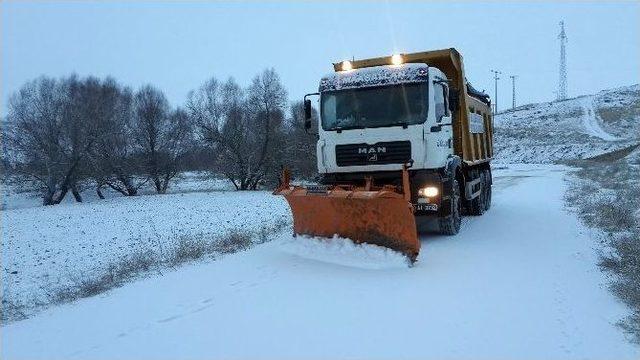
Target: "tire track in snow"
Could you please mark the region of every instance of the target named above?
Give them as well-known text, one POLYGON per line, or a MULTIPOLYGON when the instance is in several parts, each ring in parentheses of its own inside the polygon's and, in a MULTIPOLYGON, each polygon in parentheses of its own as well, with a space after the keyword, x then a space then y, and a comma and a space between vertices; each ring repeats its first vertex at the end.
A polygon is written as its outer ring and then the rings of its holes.
MULTIPOLYGON (((553 282, 553 295, 557 313, 556 322, 562 336, 561 342, 559 346, 562 351, 568 356, 573 353, 573 349, 579 348, 583 345, 581 339, 583 335, 579 327, 575 325, 576 321, 566 292, 567 284, 559 279, 555 279, 553 282)), ((563 273, 561 267, 555 264, 556 272, 559 274, 563 273)))
POLYGON ((606 141, 617 141, 621 139, 610 134, 603 129, 600 124, 598 120, 597 112, 595 110, 593 102, 594 99, 590 96, 586 96, 581 102, 583 112, 582 117, 582 122, 585 129, 588 135, 594 136, 606 141))

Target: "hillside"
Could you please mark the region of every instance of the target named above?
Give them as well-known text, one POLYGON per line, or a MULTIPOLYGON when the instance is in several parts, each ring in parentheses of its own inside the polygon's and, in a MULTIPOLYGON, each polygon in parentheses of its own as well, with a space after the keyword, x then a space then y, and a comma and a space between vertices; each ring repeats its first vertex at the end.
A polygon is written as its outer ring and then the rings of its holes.
POLYGON ((495 118, 495 161, 503 163, 553 163, 565 160, 583 159, 630 147, 640 142, 640 85, 637 85, 602 91, 594 95, 588 95, 562 101, 524 105, 498 114, 495 118))

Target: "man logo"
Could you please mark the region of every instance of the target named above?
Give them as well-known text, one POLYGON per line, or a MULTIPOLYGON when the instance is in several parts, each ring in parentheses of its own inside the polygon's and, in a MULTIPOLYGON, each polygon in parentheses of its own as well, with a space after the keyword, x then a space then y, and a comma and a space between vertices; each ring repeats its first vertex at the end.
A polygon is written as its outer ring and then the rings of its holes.
POLYGON ((378 161, 378 154, 385 153, 386 153, 386 147, 382 146, 373 146, 371 147, 362 147, 358 148, 358 154, 366 154, 367 156, 367 161, 371 162, 375 162, 378 161))
POLYGON ((374 147, 362 147, 358 148, 358 153, 361 154, 373 154, 386 153, 386 147, 382 146, 376 146, 378 147, 372 146, 374 147))

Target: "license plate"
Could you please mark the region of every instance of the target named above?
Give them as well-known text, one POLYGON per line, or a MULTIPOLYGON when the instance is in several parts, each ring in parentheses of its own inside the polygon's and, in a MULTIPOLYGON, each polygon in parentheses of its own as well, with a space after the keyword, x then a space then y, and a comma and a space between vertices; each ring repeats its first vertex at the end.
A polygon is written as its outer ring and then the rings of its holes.
POLYGON ((415 206, 417 211, 437 211, 438 209, 438 205, 436 204, 427 204, 421 203, 423 204, 416 204, 415 206))

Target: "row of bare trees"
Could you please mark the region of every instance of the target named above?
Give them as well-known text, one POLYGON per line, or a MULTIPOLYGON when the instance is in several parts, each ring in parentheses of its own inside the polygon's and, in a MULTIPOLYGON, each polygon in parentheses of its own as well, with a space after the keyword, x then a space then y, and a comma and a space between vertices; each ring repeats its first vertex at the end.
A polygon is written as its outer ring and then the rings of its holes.
POLYGON ((177 163, 189 150, 189 145, 192 140, 190 126, 185 112, 179 109, 171 109, 162 92, 150 86, 146 86, 134 93, 111 78, 101 80, 93 77, 81 78, 72 76, 60 79, 41 77, 26 84, 9 99, 9 109, 5 131, 8 148, 5 156, 9 157, 18 182, 24 186, 31 186, 43 192, 43 205, 59 204, 70 191, 77 201, 82 201, 81 190, 90 182, 94 183, 99 196, 103 197, 101 189, 107 186, 126 195, 136 195, 139 188, 148 181, 152 181, 158 193, 165 193, 168 183, 177 173, 177 163))
POLYGON ((126 196, 135 196, 144 185, 151 185, 157 193, 165 193, 172 179, 185 170, 206 170, 229 179, 238 190, 256 189, 275 180, 281 166, 290 166, 299 174, 309 176, 315 172, 315 139, 304 132, 301 101, 289 106, 286 92, 276 72, 269 68, 255 77, 249 86, 243 88, 231 78, 223 82, 212 78, 190 93, 184 108, 172 108, 161 91, 151 86, 145 86, 136 91, 120 85, 112 78, 100 79, 93 77, 81 78, 74 76, 58 79, 43 77, 29 82, 9 98, 7 119, 3 124, 2 140, 4 170, 10 169, 12 179, 24 189, 37 189, 43 194, 43 205, 59 204, 70 191, 77 201, 82 201, 81 191, 93 186, 100 198, 104 198, 102 189, 110 188, 126 196))

